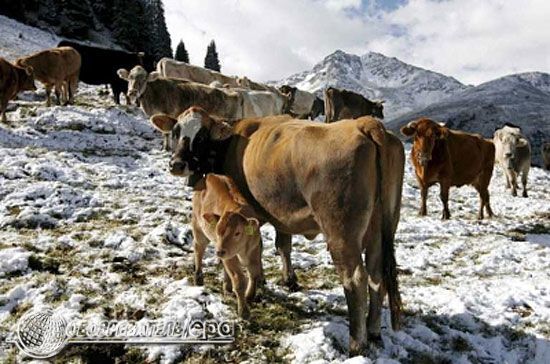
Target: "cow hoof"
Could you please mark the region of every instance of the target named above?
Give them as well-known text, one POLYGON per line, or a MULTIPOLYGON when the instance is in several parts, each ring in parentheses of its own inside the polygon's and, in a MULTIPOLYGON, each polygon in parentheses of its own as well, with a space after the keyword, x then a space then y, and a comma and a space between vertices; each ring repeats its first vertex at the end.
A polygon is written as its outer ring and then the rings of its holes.
POLYGON ((528 196, 527 192, 525 190, 522 195, 522 197, 527 198, 528 196))
POLYGON ((368 345, 366 344, 360 345, 352 343, 350 343, 349 352, 349 357, 351 358, 357 356, 367 356, 368 352, 368 345))
POLYGON ((427 216, 427 212, 425 211, 420 211, 419 213, 419 217, 420 216, 422 217, 427 216))
POLYGON ((283 285, 287 287, 290 292, 296 292, 301 290, 301 286, 298 284, 296 276, 293 276, 291 277, 285 281, 283 281, 283 285))
POLYGON ((202 273, 195 273, 194 278, 194 284, 197 286, 203 286, 204 284, 204 279, 202 273))
POLYGON ((369 344, 378 347, 382 347, 383 345, 382 337, 380 333, 369 333, 368 336, 369 344))

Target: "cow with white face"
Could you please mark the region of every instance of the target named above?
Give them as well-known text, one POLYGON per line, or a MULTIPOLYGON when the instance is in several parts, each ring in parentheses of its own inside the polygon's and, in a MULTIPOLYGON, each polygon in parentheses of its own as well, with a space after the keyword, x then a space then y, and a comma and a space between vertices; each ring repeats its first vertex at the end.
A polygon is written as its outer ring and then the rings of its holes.
POLYGON ((140 66, 136 66, 129 72, 125 69, 119 69, 117 73, 118 73, 119 77, 127 81, 128 81, 128 96, 132 104, 138 99, 144 94, 147 87, 147 82, 152 82, 158 79, 160 75, 158 72, 154 72, 148 73, 144 68, 140 66))
POLYGON ((518 189, 517 179, 520 173, 523 187, 522 197, 528 197, 526 187, 531 161, 531 148, 528 140, 522 134, 520 128, 512 124, 506 124, 505 126, 495 131, 493 140, 495 145, 496 160, 504 170, 506 178, 506 187, 511 189, 513 196, 517 196, 517 187, 518 189))

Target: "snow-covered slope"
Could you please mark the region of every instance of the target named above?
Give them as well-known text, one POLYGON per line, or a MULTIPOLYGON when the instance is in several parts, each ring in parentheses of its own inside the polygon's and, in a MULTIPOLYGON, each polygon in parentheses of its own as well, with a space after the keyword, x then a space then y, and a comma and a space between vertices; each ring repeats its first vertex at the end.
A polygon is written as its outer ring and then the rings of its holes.
POLYGON ((385 99, 384 111, 386 119, 390 119, 440 100, 446 97, 468 88, 455 79, 444 75, 407 64, 395 58, 390 58, 378 53, 369 52, 361 56, 346 53, 339 50, 328 56, 322 61, 314 66, 312 70, 305 71, 276 82, 277 85, 287 84, 295 86, 301 89, 321 94, 326 87, 331 86, 351 90, 359 93, 370 99, 385 99))
POLYGON ((450 128, 458 129, 482 134, 486 137, 492 137, 494 130, 506 122, 511 122, 520 126, 532 145, 534 161, 537 165, 542 165, 540 147, 543 142, 550 140, 550 75, 545 73, 531 72, 506 76, 466 90, 441 101, 389 121, 388 126, 395 131, 404 124, 421 116, 430 117, 447 123, 450 128))
POLYGON ((7 60, 12 61, 19 57, 30 54, 48 48, 55 47, 58 43, 60 38, 54 34, 40 29, 23 24, 4 16, 0 15, 0 57, 6 58, 7 60))

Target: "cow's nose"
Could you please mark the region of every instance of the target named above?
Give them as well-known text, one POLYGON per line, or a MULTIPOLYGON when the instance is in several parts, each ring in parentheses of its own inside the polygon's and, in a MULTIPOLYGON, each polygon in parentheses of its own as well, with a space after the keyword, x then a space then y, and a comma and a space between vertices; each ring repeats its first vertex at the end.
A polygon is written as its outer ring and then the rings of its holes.
POLYGON ((226 252, 224 249, 220 249, 222 250, 217 250, 216 253, 217 256, 221 258, 224 256, 225 256, 226 252))
POLYGON ((513 155, 512 153, 508 152, 503 155, 507 158, 512 159, 513 155))
POLYGON ((184 170, 186 165, 185 162, 182 161, 178 159, 176 160, 171 160, 169 163, 169 165, 170 171, 175 172, 180 172, 184 170))

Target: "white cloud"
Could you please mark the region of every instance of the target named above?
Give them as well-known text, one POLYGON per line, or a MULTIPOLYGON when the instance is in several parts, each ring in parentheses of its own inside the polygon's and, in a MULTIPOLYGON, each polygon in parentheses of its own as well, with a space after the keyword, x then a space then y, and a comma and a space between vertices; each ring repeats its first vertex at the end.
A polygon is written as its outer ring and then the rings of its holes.
POLYGON ((183 38, 193 64, 203 65, 207 43, 215 38, 224 73, 248 76, 258 80, 278 79, 308 68, 336 49, 358 54, 371 50, 397 57, 407 62, 454 76, 463 82, 478 83, 509 73, 532 70, 550 72, 550 29, 547 25, 550 8, 550 2, 545 0, 449 0, 445 1, 425 0, 411 0, 396 10, 385 12, 374 6, 367 7, 372 13, 361 14, 362 5, 360 0, 259 0, 249 1, 227 0, 165 0, 167 24, 175 46, 183 38))

